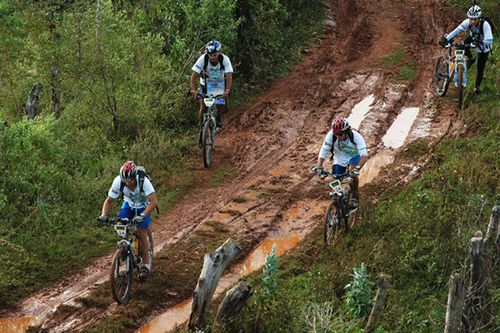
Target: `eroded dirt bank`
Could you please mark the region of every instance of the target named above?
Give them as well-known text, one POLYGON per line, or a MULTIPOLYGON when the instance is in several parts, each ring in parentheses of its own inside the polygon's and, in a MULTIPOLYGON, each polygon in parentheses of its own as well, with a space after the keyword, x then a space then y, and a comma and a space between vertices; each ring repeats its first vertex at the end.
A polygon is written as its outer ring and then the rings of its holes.
POLYGON ((236 175, 219 186, 193 191, 165 214, 155 220, 153 224, 156 252, 155 273, 147 283, 135 287, 128 307, 117 306, 112 300, 106 285, 111 255, 99 259, 94 265, 23 301, 15 314, 4 314, 19 317, 31 317, 46 332, 75 332, 91 327, 103 319, 113 321, 126 315, 130 320, 117 326, 132 332, 166 309, 187 299, 194 288, 204 253, 225 238, 231 237, 240 242, 246 255, 262 240, 268 237, 303 237, 319 224, 327 203, 324 188, 320 186, 310 171, 332 118, 339 116, 347 117, 364 136, 370 151, 370 160, 362 172, 362 185, 377 181, 380 185, 377 190, 414 178, 425 165, 427 155, 414 156, 414 163, 400 163, 394 156, 414 140, 424 139, 430 142, 429 149, 443 138, 460 130, 454 107, 438 106, 432 91, 431 82, 436 40, 445 27, 438 26, 444 16, 440 1, 353 1, 324 1, 329 10, 323 38, 317 46, 304 50, 305 58, 288 76, 276 84, 250 107, 232 113, 219 137, 214 169, 223 164, 229 165, 236 175), (409 63, 415 75, 408 79, 398 79, 400 68, 409 63), (403 51, 404 56, 400 63, 389 64, 383 59, 403 51), (379 171, 399 169, 390 177, 379 171))

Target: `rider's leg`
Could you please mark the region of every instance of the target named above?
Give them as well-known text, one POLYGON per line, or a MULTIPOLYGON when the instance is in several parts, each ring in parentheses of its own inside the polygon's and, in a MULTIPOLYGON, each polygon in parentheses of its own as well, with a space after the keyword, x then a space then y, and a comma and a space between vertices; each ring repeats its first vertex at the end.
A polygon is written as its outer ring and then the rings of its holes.
POLYGON ((468 69, 472 66, 475 61, 475 59, 472 53, 470 48, 466 48, 468 49, 465 49, 465 54, 468 60, 467 61, 466 65, 468 69))
MULTIPOLYGON (((147 215, 142 223, 138 225, 137 231, 138 233, 140 245, 140 252, 139 254, 142 260, 143 265, 141 268, 141 272, 145 277, 150 272, 151 268, 149 260, 149 242, 146 229, 148 228, 151 220, 151 215, 147 215), (147 271, 144 269, 147 268, 147 271)), ((145 209, 136 210, 138 215, 145 209)))
POLYGON ((130 221, 134 216, 134 212, 126 201, 123 201, 119 211, 118 216, 120 218, 128 218, 130 221))
POLYGON ((332 167, 332 174, 334 175, 338 175, 342 174, 346 172, 346 167, 341 165, 335 164, 333 164, 332 167))
POLYGON ((475 91, 478 95, 479 91, 479 88, 483 79, 484 75, 484 72, 486 64, 487 58, 488 58, 489 52, 483 53, 479 53, 478 51, 477 71, 477 73, 475 85, 475 91))
MULTIPOLYGON (((359 178, 356 174, 351 177, 352 179, 351 201, 350 204, 351 208, 358 208, 359 204, 359 178)), ((352 172, 359 164, 361 157, 358 155, 350 160, 349 163, 349 172, 352 172)))
POLYGON ((224 105, 218 105, 217 107, 217 111, 216 118, 217 126, 218 128, 222 128, 223 126, 223 115, 225 111, 226 106, 224 105))

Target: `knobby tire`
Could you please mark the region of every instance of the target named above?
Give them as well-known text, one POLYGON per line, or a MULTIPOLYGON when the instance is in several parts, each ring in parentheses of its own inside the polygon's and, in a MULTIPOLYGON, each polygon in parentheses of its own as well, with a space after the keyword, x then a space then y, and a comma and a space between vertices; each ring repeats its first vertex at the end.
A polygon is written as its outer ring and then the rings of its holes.
POLYGON ((463 65, 459 65, 457 69, 458 81, 458 105, 459 109, 462 109, 464 100, 464 90, 463 83, 464 67, 463 65))
POLYGON ((210 121, 206 121, 203 128, 203 140, 202 144, 203 154, 203 160, 204 166, 207 168, 211 166, 212 160, 213 145, 212 142, 213 138, 212 137, 211 126, 210 121))
POLYGON ((112 263, 110 273, 110 284, 113 297, 117 303, 121 304, 127 302, 130 297, 130 295, 132 284, 132 260, 131 255, 127 253, 122 249, 117 249, 114 254, 112 259, 112 263))
POLYGON ((326 248, 330 245, 334 245, 333 244, 334 237, 337 232, 339 225, 340 220, 339 216, 339 212, 337 208, 335 200, 331 200, 326 211, 324 220, 323 237, 324 244, 324 248, 326 248), (335 221, 336 218, 336 223, 335 221))
POLYGON ((442 97, 446 95, 449 85, 450 81, 449 68, 449 62, 444 56, 440 56, 436 62, 434 76, 434 86, 437 94, 442 97))

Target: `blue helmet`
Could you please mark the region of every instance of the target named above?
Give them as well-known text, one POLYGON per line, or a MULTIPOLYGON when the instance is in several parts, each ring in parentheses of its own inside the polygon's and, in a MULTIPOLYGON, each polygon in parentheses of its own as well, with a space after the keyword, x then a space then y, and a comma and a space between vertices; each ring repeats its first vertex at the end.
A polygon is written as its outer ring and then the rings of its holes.
POLYGON ((222 46, 220 42, 216 40, 211 40, 206 44, 205 49, 206 53, 211 54, 219 53, 221 49, 221 45, 222 46))
POLYGON ((467 17, 470 19, 479 19, 482 15, 481 9, 479 6, 475 5, 471 7, 470 8, 467 13, 467 17))

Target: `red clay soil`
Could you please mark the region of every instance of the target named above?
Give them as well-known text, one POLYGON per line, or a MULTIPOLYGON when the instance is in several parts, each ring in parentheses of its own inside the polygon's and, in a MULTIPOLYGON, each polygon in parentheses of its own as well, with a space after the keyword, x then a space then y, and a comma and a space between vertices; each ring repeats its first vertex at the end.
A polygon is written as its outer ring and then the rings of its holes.
MULTIPOLYGON (((437 39, 450 25, 449 10, 443 7, 443 1, 433 0, 412 1, 368 0, 325 1, 328 11, 324 34, 319 44, 304 51, 304 58, 287 77, 277 83, 264 95, 247 108, 233 111, 228 117, 225 128, 218 137, 213 170, 224 164, 236 174, 216 187, 193 190, 166 213, 154 220, 153 227, 157 258, 164 258, 168 252, 187 251, 177 259, 176 269, 181 270, 194 252, 199 268, 206 244, 193 236, 216 234, 237 239, 243 244, 245 254, 264 237, 296 234, 303 237, 319 224, 326 204, 325 193, 311 172, 332 117, 349 116, 354 106, 371 94, 374 99, 370 111, 358 128, 367 142, 371 159, 380 154, 395 154, 397 150, 384 146, 382 139, 402 108, 417 107, 419 112, 401 149, 415 140, 426 139, 433 144, 461 130, 453 103, 437 103, 431 83, 435 57, 438 52, 437 39), (407 80, 398 79, 399 72, 405 64, 415 73, 414 78, 407 80), (403 50, 405 55, 396 64, 389 63, 386 58, 403 50)), ((83 305, 75 299, 89 294, 107 280, 111 254, 86 269, 23 301, 15 315, 37 317, 46 332, 71 332, 80 331, 94 325, 101 319, 121 311, 108 295, 99 306, 83 305), (63 311, 52 312, 62 304, 67 305, 69 310, 66 316, 63 311)), ((139 320, 142 325, 153 315, 189 296, 196 281, 199 269, 187 279, 185 288, 173 289, 174 283, 160 290, 167 299, 148 307, 139 320)), ((407 181, 416 176, 427 160, 425 156, 414 156, 415 165, 390 165, 389 168, 401 168, 407 172, 383 186, 407 181)), ((161 267, 163 261, 158 260, 155 274, 168 272, 172 267, 161 267)), ((132 331, 138 326, 136 321, 127 330, 132 331)), ((132 292, 141 293, 140 285, 132 292)), ((203 168, 200 155, 199 168, 203 168)), ((371 167, 377 169, 376 162, 371 167)))

